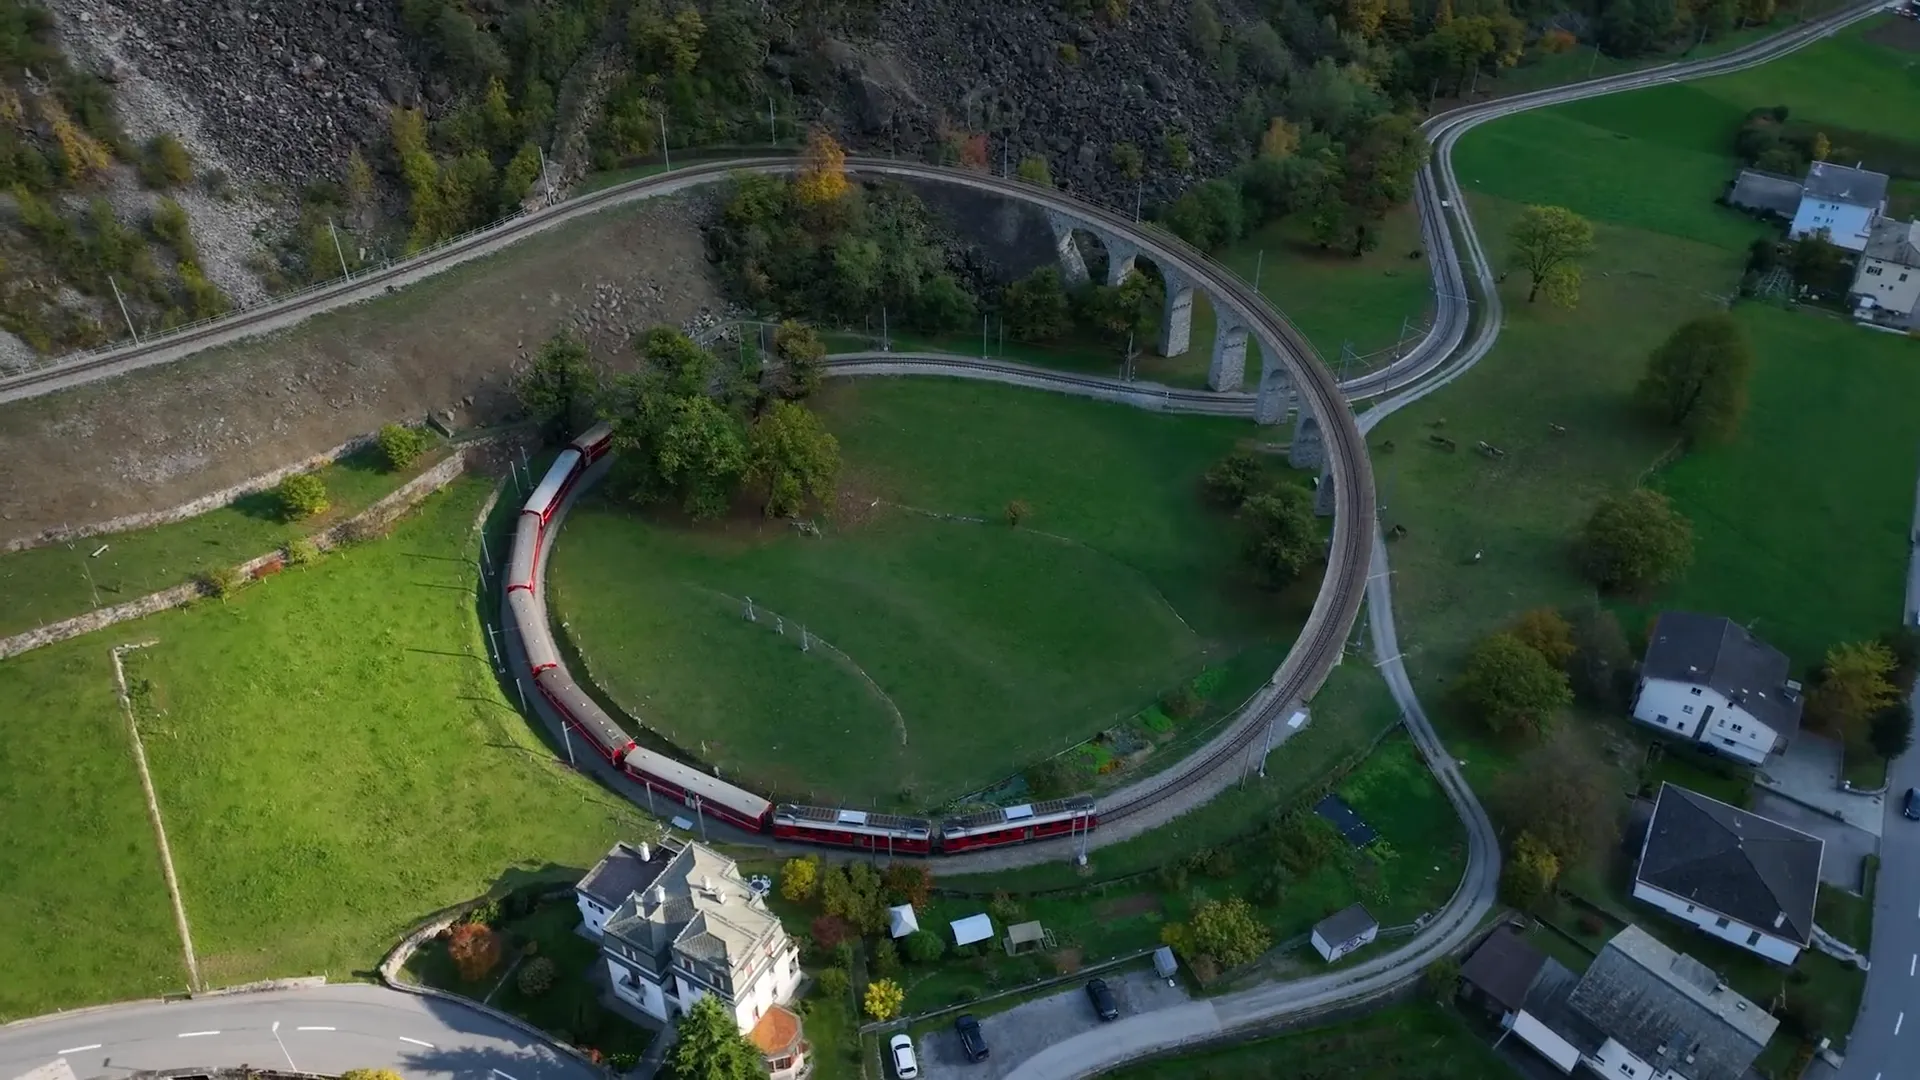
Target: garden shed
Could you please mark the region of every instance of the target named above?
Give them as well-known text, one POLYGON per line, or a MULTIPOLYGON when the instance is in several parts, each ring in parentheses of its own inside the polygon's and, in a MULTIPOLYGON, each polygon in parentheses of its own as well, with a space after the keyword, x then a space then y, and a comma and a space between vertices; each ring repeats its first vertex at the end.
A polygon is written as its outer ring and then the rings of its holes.
POLYGON ((992 939, 994 935, 991 917, 984 913, 979 913, 951 922, 955 945, 961 947, 992 939))
POLYGON ((1009 926, 1004 942, 1005 951, 1011 956, 1040 951, 1053 948, 1055 944, 1051 935, 1039 921, 1030 921, 1009 926))
POLYGON ((891 938, 897 939, 905 937, 919 930, 915 911, 910 904, 903 904, 889 908, 889 933, 891 938))

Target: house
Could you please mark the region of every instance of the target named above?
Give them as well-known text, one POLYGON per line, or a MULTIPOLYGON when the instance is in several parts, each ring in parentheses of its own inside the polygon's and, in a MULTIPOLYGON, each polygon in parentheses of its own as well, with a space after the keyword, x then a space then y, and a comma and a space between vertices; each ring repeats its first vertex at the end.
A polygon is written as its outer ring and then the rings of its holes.
POLYGON ((1920 285, 1920 223, 1882 218, 1875 222, 1859 263, 1850 293, 1854 300, 1856 317, 1865 320, 1886 322, 1902 328, 1920 328, 1920 285))
POLYGON ((759 1050, 771 1080, 801 1080, 811 1074, 810 1048, 803 1037, 803 1025, 798 1015, 780 1004, 768 1009, 748 1034, 748 1039, 759 1050))
POLYGON ((1598 1046, 1583 1056, 1583 1061, 1594 1073, 1617 1080, 1741 1080, 1773 1035, 1779 1021, 1728 987, 1712 970, 1691 957, 1677 953, 1640 928, 1630 925, 1610 940, 1573 989, 1566 1003, 1602 1038, 1598 1046))
POLYGON ((1313 927, 1310 940, 1317 952, 1328 962, 1333 962, 1376 939, 1379 928, 1378 923, 1366 910, 1362 904, 1356 903, 1322 920, 1313 927))
POLYGON ((1754 169, 1742 169, 1725 200, 1735 207, 1791 221, 1799 210, 1802 193, 1802 183, 1798 178, 1754 169))
POLYGON ((1664 612, 1659 616, 1643 662, 1632 708, 1633 719, 1750 764, 1759 764, 1784 747, 1798 729, 1802 704, 1799 684, 1788 679, 1788 657, 1727 618, 1684 612, 1664 612))
POLYGON ((576 885, 576 898, 589 933, 599 936, 612 992, 622 1002, 662 1021, 674 1020, 703 996, 715 996, 731 1008, 742 1033, 755 1032, 770 1012, 791 1000, 801 980, 798 950, 778 920, 740 874, 736 863, 701 843, 617 846, 576 885))
POLYGON ((1700 930, 1782 964, 1791 964, 1810 942, 1824 845, 1819 838, 1672 784, 1662 784, 1640 853, 1632 890, 1633 897, 1654 906, 1700 930))
POLYGON ((1888 174, 1815 161, 1803 183, 1800 200, 1789 231, 1789 239, 1795 239, 1825 231, 1830 242, 1846 251, 1860 252, 1866 247, 1873 222, 1885 212, 1889 180, 1888 174))
POLYGON ((1460 970, 1460 995, 1498 1019, 1505 1040, 1509 1035, 1528 1045, 1563 1074, 1571 1074, 1584 1057, 1572 1025, 1563 1021, 1550 1007, 1542 1008, 1542 998, 1552 998, 1551 987, 1571 987, 1578 977, 1530 945, 1512 925, 1496 927, 1468 957, 1460 970))

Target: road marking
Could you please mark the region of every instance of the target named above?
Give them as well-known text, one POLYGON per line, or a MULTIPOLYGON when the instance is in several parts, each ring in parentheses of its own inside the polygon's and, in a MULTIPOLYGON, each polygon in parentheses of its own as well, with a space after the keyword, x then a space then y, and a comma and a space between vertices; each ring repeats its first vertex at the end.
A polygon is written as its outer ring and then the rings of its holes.
POLYGON ((1910 960, 1910 978, 1916 974, 1916 968, 1920 966, 1920 954, 1915 954, 1910 960))
POLYGON ((1897 1016, 1894 1031, 1895 1036, 1899 1034, 1904 1021, 1904 1010, 1897 1016))
POLYGON ((298 1072, 299 1070, 285 1044, 278 1034, 281 1022, 276 1020, 271 1024, 271 1032, 285 1057, 291 1070, 298 1072))
POLYGON ((100 1049, 102 1044, 90 1044, 86 1045, 56 1051, 60 1055, 65 1055, 89 1050, 100 1049))
POLYGON ((433 1044, 420 1040, 404 1036, 398 1037, 401 1041, 420 1046, 430 1048, 435 1048, 433 1044))
POLYGON ((184 1038, 210 1036, 216 1036, 222 1033, 217 1031, 201 1031, 184 1033, 180 1033, 177 1037, 184 1038))
POLYGON ((333 1031, 338 1030, 332 1026, 302 1026, 295 1029, 298 1031, 333 1031))
POLYGON ((495 1075, 501 1077, 505 1080, 517 1080, 509 1074, 497 1069, 490 1069, 490 1072, 495 1075))

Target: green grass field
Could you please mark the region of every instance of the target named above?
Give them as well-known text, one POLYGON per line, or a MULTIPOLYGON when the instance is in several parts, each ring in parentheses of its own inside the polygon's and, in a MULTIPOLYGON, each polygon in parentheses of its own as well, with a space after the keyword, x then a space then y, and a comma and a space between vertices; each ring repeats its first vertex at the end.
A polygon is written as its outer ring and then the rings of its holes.
POLYGON ((555 608, 597 682, 621 706, 678 746, 761 788, 790 796, 925 806, 984 787, 1132 715, 1201 670, 1256 649, 1267 664, 1289 643, 1318 576, 1285 595, 1250 594, 1238 573, 1232 521, 1201 503, 1196 482, 1206 467, 1252 431, 1244 422, 1158 416, 1121 407, 978 383, 919 380, 864 381, 830 388, 821 405, 842 442, 846 463, 842 497, 818 538, 751 516, 697 529, 639 515, 605 497, 587 500, 569 519, 549 572, 555 608), (1016 498, 1032 508, 1020 527, 1007 526, 1002 508, 1016 498), (743 618, 745 597, 753 597, 757 620, 743 618), (821 644, 800 650, 801 627, 821 644))
POLYGON ((444 456, 438 448, 402 472, 387 472, 376 448, 356 452, 316 472, 325 483, 332 504, 326 513, 306 521, 288 522, 282 518, 276 493, 270 490, 242 497, 232 504, 176 523, 0 554, 0 636, 9 635, 178 585, 214 568, 235 565, 353 516, 444 456), (94 559, 90 554, 104 545, 107 549, 94 559))
POLYGON ((1469 1027, 1463 1015, 1432 1003, 1396 1005, 1354 1020, 1181 1057, 1161 1059, 1103 1074, 1109 1080, 1274 1080, 1297 1077, 1338 1077, 1342 1080, 1496 1080, 1520 1075, 1469 1027))
POLYGON ((615 840, 652 830, 629 805, 565 769, 502 697, 488 668, 476 618, 472 521, 489 488, 483 480, 465 479, 427 501, 388 538, 345 550, 239 592, 0 662, 0 695, 12 705, 5 715, 0 820, 61 820, 60 830, 10 829, 0 836, 0 902, 19 914, 0 928, 0 1017, 186 988, 186 975, 113 686, 107 650, 121 642, 154 641, 126 659, 148 755, 205 982, 216 987, 269 976, 325 973, 340 979, 369 970, 404 929, 427 913, 507 880, 588 867, 615 840))

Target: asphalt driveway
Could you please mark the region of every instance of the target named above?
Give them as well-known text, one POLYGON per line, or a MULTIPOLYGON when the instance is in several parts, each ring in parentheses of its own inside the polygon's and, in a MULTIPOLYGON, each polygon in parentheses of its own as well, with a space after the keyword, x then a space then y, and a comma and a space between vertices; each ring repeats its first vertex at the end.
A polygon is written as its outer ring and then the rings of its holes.
MULTIPOLYGON (((1083 981, 1070 984, 1057 993, 979 1019, 990 1053, 988 1060, 976 1064, 966 1062, 950 1019, 943 1026, 916 1039, 916 1051, 925 1080, 999 1080, 1015 1067, 1048 1046, 1101 1025, 1085 993, 1083 981)), ((1189 999, 1183 988, 1169 986, 1149 969, 1102 975, 1114 992, 1122 1018, 1183 1003, 1189 999)), ((887 1068, 887 1080, 892 1080, 891 1067, 887 1068)))
POLYGON ((1820 872, 1821 882, 1858 893, 1862 886, 1863 862, 1866 855, 1878 853, 1880 841, 1878 837, 1854 826, 1760 788, 1755 794, 1752 812, 1820 838, 1825 843, 1820 872))

